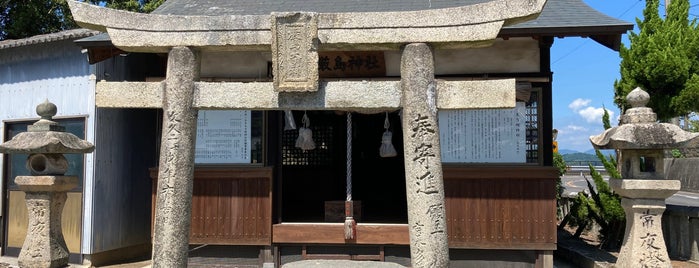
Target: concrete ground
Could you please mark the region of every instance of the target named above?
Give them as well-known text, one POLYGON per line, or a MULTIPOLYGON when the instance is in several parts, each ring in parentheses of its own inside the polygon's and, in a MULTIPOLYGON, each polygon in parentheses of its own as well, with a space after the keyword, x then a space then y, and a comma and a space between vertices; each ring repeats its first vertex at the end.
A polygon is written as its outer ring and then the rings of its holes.
MULTIPOLYGON (((363 262, 357 266, 348 266, 348 263, 342 263, 335 261, 311 261, 314 263, 307 263, 308 261, 303 262, 293 263, 283 267, 286 268, 303 268, 307 267, 316 268, 349 268, 353 267, 360 268, 381 268, 404 267, 399 265, 385 264, 373 262, 363 262), (373 264, 377 266, 368 266, 373 264)), ((107 268, 142 268, 151 267, 151 263, 150 260, 143 261, 106 266, 101 266, 107 268)), ((4 257, 0 257, 0 268, 11 267, 18 267, 17 264, 16 258, 2 256, 4 257)), ((554 268, 573 268, 580 267, 574 265, 566 260, 559 258, 554 258, 554 268)), ((87 267, 80 265, 70 264, 69 267, 87 267)), ((349 260, 344 262, 350 262, 349 260)))
MULTIPOLYGON (((561 268, 588 267, 612 267, 616 261, 616 257, 615 253, 610 253, 589 245, 579 239, 574 239, 565 231, 560 232, 558 238, 558 249, 554 254, 554 267, 561 268)), ((667 200, 668 205, 678 205, 695 207, 699 207, 699 194, 695 193, 681 192, 667 200)), ((318 268, 323 267, 351 267, 346 263, 342 263, 335 261, 306 261, 285 265, 284 268, 310 267, 314 267, 318 268)), ((563 183, 566 188, 566 193, 582 191, 587 188, 587 184, 582 176, 573 176, 563 176, 563 183)), ((195 257, 191 257, 189 267, 237 267, 233 265, 222 264, 226 261, 216 263, 216 259, 199 260, 195 257)), ((135 268, 150 267, 152 261, 148 260, 143 260, 126 263, 101 267, 120 268, 135 268)), ((0 256, 0 268, 11 267, 18 267, 16 257, 0 256)), ((689 268, 699 268, 699 264, 688 261, 676 260, 672 260, 672 267, 689 268)), ((399 266, 386 266, 376 263, 367 263, 370 264, 377 264, 377 267, 401 267, 399 266)), ((82 265, 70 264, 69 267, 88 267, 82 265)), ((359 267, 369 267, 371 266, 361 265, 359 267)), ((223 257, 219 257, 219 261, 222 261, 223 257)))
MULTIPOLYGON (((559 231, 558 240, 558 248, 554 254, 554 260, 564 260, 569 266, 558 266, 561 267, 597 267, 601 268, 608 267, 612 267, 616 261, 618 252, 608 252, 586 243, 581 239, 573 238, 572 235, 564 231, 559 231)), ((699 264, 691 261, 681 260, 671 260, 673 268, 699 268, 699 264)))
MULTIPOLYGON (((359 262, 339 261, 322 261, 315 260, 311 261, 305 261, 288 264, 283 267, 286 268, 303 268, 307 267, 316 268, 345 268, 349 267, 374 268, 381 268, 404 267, 399 265, 391 263, 364 262, 358 263, 359 262), (359 266, 351 266, 348 264, 355 264, 359 266)), ((151 260, 144 260, 142 261, 137 261, 100 267, 108 268, 140 268, 151 267, 151 260)), ((580 267, 565 259, 559 256, 554 256, 554 268, 573 268, 580 267)), ((17 258, 15 257, 2 256, 0 259, 0 268, 13 267, 11 268, 18 267, 17 262, 17 258)), ((88 267, 82 265, 70 264, 69 267, 88 267)), ((679 266, 688 268, 694 266, 679 266)), ((221 266, 215 265, 216 268, 221 266)))

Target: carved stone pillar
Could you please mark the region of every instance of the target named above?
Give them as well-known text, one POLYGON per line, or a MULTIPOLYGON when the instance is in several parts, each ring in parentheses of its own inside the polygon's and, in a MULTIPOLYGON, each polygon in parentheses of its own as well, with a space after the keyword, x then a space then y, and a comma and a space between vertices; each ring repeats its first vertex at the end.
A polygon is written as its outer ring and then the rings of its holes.
POLYGON ((61 267, 68 264, 69 253, 64 238, 61 225, 62 211, 67 198, 66 192, 77 186, 78 177, 73 176, 18 176, 15 181, 19 188, 26 193, 25 197, 28 213, 28 224, 27 235, 18 259, 19 267, 61 267))
POLYGON ((412 267, 447 267, 449 263, 448 247, 444 201, 444 187, 440 151, 439 130, 437 120, 436 87, 434 76, 434 64, 432 50, 427 44, 421 43, 407 45, 403 51, 401 62, 401 85, 403 93, 402 103, 403 107, 402 124, 404 136, 404 154, 410 240, 412 267))
POLYGON ((618 258, 615 267, 672 267, 668 254, 661 226, 661 221, 663 213, 666 207, 663 199, 644 199, 628 198, 624 197, 621 203, 626 215, 626 222, 625 239, 618 258))
POLYGON ((189 237, 191 221, 191 205, 193 182, 193 174, 197 111, 193 106, 194 92, 194 82, 199 79, 200 61, 199 52, 187 47, 175 47, 169 52, 163 100, 163 125, 160 155, 153 246, 153 267, 187 267, 189 237))

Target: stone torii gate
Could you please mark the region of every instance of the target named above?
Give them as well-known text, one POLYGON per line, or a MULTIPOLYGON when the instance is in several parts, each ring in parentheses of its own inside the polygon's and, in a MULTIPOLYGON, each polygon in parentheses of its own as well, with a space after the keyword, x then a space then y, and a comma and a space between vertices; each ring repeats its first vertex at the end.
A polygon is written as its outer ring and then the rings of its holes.
POLYGON ((546 0, 495 0, 478 4, 449 8, 399 12, 343 13, 273 13, 268 15, 193 16, 140 14, 109 9, 73 1, 68 1, 74 18, 81 27, 108 32, 113 44, 124 51, 137 52, 168 53, 167 71, 165 82, 98 82, 96 88, 96 103, 97 107, 128 108, 162 108, 164 116, 155 218, 153 267, 186 267, 190 222, 197 111, 203 109, 302 110, 377 111, 403 109, 403 128, 411 258, 413 267, 447 267, 449 262, 444 203, 444 196, 437 115, 437 109, 513 108, 515 104, 515 79, 472 81, 445 81, 435 79, 433 49, 478 47, 488 45, 496 38, 502 26, 536 17, 542 9, 546 0), (318 77, 318 50, 402 50, 400 81, 320 81, 318 77), (274 82, 198 82, 202 51, 271 51, 274 82))

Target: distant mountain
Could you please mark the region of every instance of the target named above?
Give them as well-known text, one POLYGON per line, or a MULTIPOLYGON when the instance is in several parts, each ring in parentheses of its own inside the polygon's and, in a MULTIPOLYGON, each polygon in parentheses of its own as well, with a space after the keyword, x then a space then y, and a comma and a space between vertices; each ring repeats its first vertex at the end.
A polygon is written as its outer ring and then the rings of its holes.
MULTIPOLYGON (((615 153, 613 149, 606 149, 604 150, 600 150, 603 155, 606 156, 611 155, 609 154, 614 155, 615 153)), ((596 154, 594 149, 590 149, 590 150, 584 152, 584 153, 589 154, 595 155, 596 154)))
POLYGON ((563 155, 563 157, 566 162, 571 161, 598 161, 596 155, 584 153, 578 153, 580 152, 576 153, 567 154, 563 155))
POLYGON ((581 152, 573 150, 567 149, 559 149, 559 154, 563 155, 568 154, 579 153, 581 152))
MULTIPOLYGON (((586 151, 583 152, 569 149, 559 149, 559 154, 563 155, 570 154, 581 153, 583 154, 596 155, 596 154, 594 149, 590 149, 586 151)), ((606 149, 604 150, 599 150, 601 151, 603 155, 607 156, 607 155, 611 154, 613 155, 615 153, 614 150, 610 149, 606 149)))
MULTIPOLYGON (((575 153, 563 154, 562 156, 567 165, 572 166, 586 166, 589 164, 596 166, 601 166, 602 164, 595 154, 594 150, 589 150, 584 153, 577 152, 575 153)), ((614 150, 601 150, 602 154, 606 157, 611 154, 614 155, 614 150)))
POLYGON ((587 166, 588 164, 592 164, 593 166, 597 166, 601 165, 601 161, 596 157, 596 155, 584 153, 573 153, 571 154, 566 154, 562 156, 564 160, 568 166, 587 166))

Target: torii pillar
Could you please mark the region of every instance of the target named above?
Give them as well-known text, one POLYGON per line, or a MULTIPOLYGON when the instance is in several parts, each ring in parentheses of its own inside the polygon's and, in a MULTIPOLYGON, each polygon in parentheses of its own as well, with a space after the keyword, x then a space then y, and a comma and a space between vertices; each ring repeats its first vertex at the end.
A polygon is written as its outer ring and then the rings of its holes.
POLYGON ((195 50, 188 47, 173 47, 168 54, 167 70, 163 93, 163 122, 156 203, 153 246, 153 267, 187 267, 188 255, 181 252, 188 252, 191 217, 191 208, 193 184, 194 159, 197 119, 197 111, 193 106, 195 87, 195 81, 199 79, 200 61, 200 54, 195 50))
POLYGON ((448 243, 446 227, 446 212, 444 204, 444 187, 440 152, 439 131, 437 116, 437 95, 436 82, 434 78, 434 63, 432 49, 425 43, 408 44, 404 49, 401 61, 401 87, 403 91, 403 106, 402 125, 404 136, 403 140, 406 183, 406 191, 408 207, 408 219, 410 238, 411 261, 413 267, 448 267, 449 261, 448 243))

